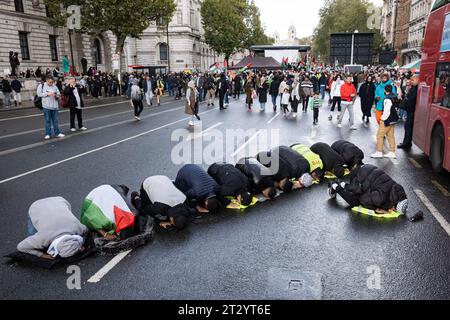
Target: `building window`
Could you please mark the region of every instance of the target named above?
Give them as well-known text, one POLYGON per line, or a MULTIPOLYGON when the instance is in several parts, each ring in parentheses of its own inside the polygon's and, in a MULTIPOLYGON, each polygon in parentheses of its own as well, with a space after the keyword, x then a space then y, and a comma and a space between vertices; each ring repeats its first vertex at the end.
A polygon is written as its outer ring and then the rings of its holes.
POLYGON ((434 93, 433 98, 433 102, 443 107, 450 108, 450 66, 449 62, 444 64, 438 64, 436 73, 434 93))
POLYGON ((50 47, 51 57, 52 61, 58 61, 57 43, 57 36, 53 35, 49 35, 50 47))
POLYGON ((183 19, 182 12, 178 11, 177 14, 177 24, 182 25, 183 23, 183 19))
POLYGON ((195 17, 194 10, 190 10, 190 25, 193 27, 195 27, 195 17))
POLYGON ((19 39, 21 52, 22 60, 30 60, 30 56, 28 42, 28 34, 25 32, 19 32, 19 39))
POLYGON ((169 60, 168 59, 168 48, 167 44, 163 43, 162 42, 159 46, 159 52, 160 60, 165 61, 169 60))
POLYGON ((14 0, 15 7, 15 11, 18 12, 24 13, 24 9, 23 0, 14 0))
POLYGON ((99 39, 95 39, 94 42, 94 52, 95 64, 98 65, 98 64, 102 64, 102 55, 101 44, 99 39))

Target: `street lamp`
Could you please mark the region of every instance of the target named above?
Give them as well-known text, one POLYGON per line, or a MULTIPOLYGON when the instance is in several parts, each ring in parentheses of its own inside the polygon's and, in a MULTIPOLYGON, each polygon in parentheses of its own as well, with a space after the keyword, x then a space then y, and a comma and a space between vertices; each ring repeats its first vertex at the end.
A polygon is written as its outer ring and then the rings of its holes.
POLYGON ((72 37, 73 29, 68 29, 69 41, 70 47, 71 61, 70 74, 72 77, 74 74, 74 67, 75 69, 74 58, 73 52, 72 37))

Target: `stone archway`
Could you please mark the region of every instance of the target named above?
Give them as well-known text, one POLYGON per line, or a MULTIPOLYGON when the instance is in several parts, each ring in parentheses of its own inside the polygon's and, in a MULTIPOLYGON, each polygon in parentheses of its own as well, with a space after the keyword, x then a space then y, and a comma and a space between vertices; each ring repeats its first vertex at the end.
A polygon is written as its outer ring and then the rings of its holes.
POLYGON ((106 33, 96 35, 92 36, 90 41, 91 47, 91 56, 92 66, 96 67, 98 71, 99 70, 106 72, 110 72, 112 68, 112 59, 111 40, 106 33))

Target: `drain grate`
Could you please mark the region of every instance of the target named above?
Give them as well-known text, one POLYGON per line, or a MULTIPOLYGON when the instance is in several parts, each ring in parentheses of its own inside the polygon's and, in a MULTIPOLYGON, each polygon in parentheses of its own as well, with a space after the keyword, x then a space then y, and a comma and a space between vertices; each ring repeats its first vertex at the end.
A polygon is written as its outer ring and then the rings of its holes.
POLYGON ((322 299, 322 280, 323 276, 319 273, 300 270, 281 268, 270 268, 268 272, 268 276, 266 290, 266 299, 281 300, 318 300, 322 299))

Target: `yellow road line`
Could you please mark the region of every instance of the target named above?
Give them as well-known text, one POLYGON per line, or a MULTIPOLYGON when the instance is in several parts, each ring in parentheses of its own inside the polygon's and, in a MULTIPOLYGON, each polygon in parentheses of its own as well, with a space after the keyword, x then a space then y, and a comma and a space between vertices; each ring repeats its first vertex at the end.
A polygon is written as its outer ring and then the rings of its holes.
POLYGON ((446 197, 450 197, 450 192, 443 186, 438 182, 434 180, 431 181, 434 186, 446 197))
POLYGON ((408 158, 412 164, 412 165, 418 169, 422 169, 423 168, 416 160, 412 158, 408 158))

